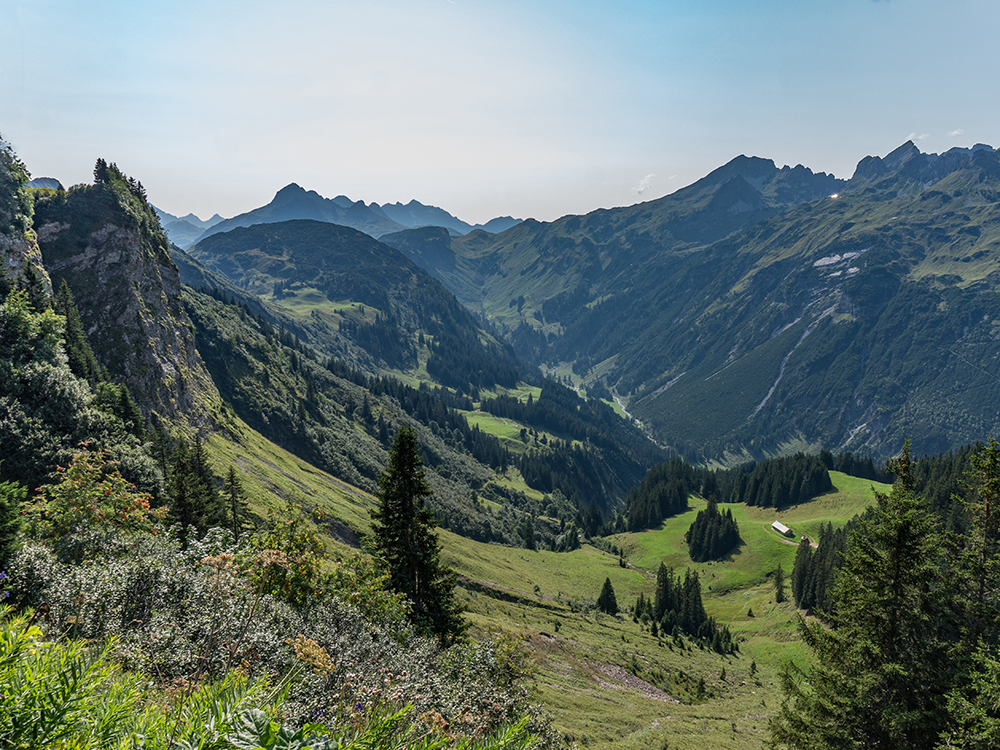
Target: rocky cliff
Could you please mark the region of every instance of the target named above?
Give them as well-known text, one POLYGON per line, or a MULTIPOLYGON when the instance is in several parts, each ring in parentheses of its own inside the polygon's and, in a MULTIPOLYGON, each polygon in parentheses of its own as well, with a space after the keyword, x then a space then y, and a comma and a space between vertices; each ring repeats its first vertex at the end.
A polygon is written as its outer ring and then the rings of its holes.
POLYGON ((0 140, 0 269, 11 280, 23 279, 29 275, 42 284, 46 292, 51 293, 51 284, 42 263, 42 257, 32 229, 33 204, 27 188, 29 175, 26 169, 7 144, 0 140))
POLYGON ((195 346, 192 325, 183 307, 178 269, 169 255, 168 242, 140 184, 99 159, 95 173, 95 184, 39 197, 35 214, 35 226, 44 262, 56 286, 65 280, 71 289, 96 356, 115 379, 125 383, 146 414, 155 412, 171 421, 202 425, 219 397, 195 346))

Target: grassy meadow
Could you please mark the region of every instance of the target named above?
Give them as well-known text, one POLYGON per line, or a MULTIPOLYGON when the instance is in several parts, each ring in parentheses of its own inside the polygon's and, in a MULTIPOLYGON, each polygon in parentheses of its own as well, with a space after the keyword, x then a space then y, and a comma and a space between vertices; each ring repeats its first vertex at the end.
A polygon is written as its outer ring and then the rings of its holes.
POLYGON ((779 563, 790 574, 797 545, 769 529, 772 520, 780 520, 800 535, 816 536, 821 523, 843 524, 874 500, 873 483, 831 472, 835 491, 781 512, 738 505, 724 505, 736 516, 744 542, 738 552, 719 562, 693 564, 687 554, 683 536, 705 501, 692 497, 688 512, 667 520, 660 529, 614 536, 609 540, 625 552, 628 567, 621 568, 618 557, 588 545, 567 554, 483 544, 442 531, 446 560, 460 576, 461 594, 474 630, 481 634, 510 634, 523 643, 534 661, 537 698, 552 715, 557 727, 580 746, 630 750, 642 748, 756 748, 765 745, 767 719, 780 702, 778 676, 785 663, 808 664, 809 655, 797 639, 795 606, 789 601, 775 604, 773 574, 779 563), (678 571, 693 566, 700 574, 706 610, 740 637, 740 653, 724 657, 683 639, 655 637, 642 624, 633 622, 630 611, 638 594, 653 595, 656 572, 661 561, 678 571), (614 617, 597 612, 594 603, 605 579, 610 577, 622 613, 614 617))

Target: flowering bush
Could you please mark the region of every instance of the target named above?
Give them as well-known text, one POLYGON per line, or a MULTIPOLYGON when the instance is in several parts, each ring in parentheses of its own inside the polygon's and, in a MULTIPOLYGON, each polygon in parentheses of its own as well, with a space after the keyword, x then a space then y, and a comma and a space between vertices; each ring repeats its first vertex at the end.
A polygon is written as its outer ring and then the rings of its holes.
POLYGON ((324 572, 325 548, 318 535, 301 513, 289 507, 284 517, 272 519, 273 527, 252 535, 246 548, 240 551, 237 560, 238 567, 259 590, 300 606, 321 598, 329 581, 328 575, 324 572))
POLYGON ((151 508, 151 495, 137 491, 136 487, 121 476, 115 461, 111 460, 105 451, 93 452, 84 450, 75 454, 67 467, 58 467, 58 482, 38 487, 38 497, 23 510, 27 530, 30 536, 40 539, 61 539, 74 532, 99 529, 105 532, 140 531, 155 533, 156 527, 166 516, 167 508, 151 508))
MULTIPOLYGON (((527 715, 529 732, 555 747, 555 734, 530 703, 522 681, 526 665, 510 643, 459 644, 443 652, 433 640, 418 635, 409 624, 403 599, 386 589, 384 573, 362 555, 331 564, 309 522, 301 516, 237 543, 230 531, 214 528, 183 550, 175 534, 158 533, 160 515, 148 508, 148 497, 128 486, 103 454, 80 453, 55 483, 44 488, 27 514, 32 535, 11 558, 7 572, 13 600, 20 606, 41 606, 38 621, 50 635, 112 644, 106 656, 132 675, 145 675, 158 686, 182 685, 186 695, 233 677, 272 684, 282 694, 281 721, 302 728, 318 723, 336 727, 335 737, 368 737, 382 723, 434 747, 458 737, 482 739, 527 715)), ((517 732, 493 747, 521 747, 530 739, 523 726, 517 732)), ((275 734, 274 719, 265 717, 258 729, 275 734)), ((279 728, 288 738, 306 732, 279 728)))

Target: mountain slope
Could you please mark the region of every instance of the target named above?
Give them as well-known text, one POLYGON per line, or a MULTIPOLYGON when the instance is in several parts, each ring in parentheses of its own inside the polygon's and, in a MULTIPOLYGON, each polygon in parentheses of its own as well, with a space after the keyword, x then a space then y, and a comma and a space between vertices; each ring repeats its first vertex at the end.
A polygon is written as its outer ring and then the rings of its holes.
POLYGON ((991 147, 953 150, 941 155, 923 154, 909 142, 887 156, 866 158, 848 183, 799 168, 778 170, 769 161, 740 157, 691 186, 658 201, 548 223, 527 222, 499 235, 453 238, 412 231, 384 237, 449 285, 464 302, 498 322, 521 354, 542 363, 572 362, 579 377, 611 386, 660 440, 694 458, 756 457, 808 446, 893 453, 906 435, 931 452, 976 440, 1000 427, 991 407, 1000 374, 993 357, 993 322, 1000 311, 994 290, 1000 269, 1000 159, 991 147))
MULTIPOLYGON (((488 495, 482 487, 506 483, 506 467, 516 466, 523 481, 542 495, 558 494, 534 508, 537 515, 548 505, 566 520, 578 509, 596 517, 595 530, 603 514, 617 507, 627 491, 663 454, 636 429, 599 401, 584 402, 570 389, 548 382, 540 389, 523 384, 540 380, 478 324, 445 288, 396 251, 355 230, 319 222, 295 221, 236 230, 206 239, 190 250, 193 261, 176 252, 185 277, 219 303, 239 302, 241 323, 222 307, 208 313, 193 292, 187 302, 215 383, 242 418, 269 438, 335 474, 363 486, 372 479, 370 454, 350 456, 365 443, 345 437, 344 418, 359 421, 354 428, 380 436, 372 450, 382 457, 388 433, 402 422, 398 409, 427 431, 428 462, 449 491, 437 491, 442 498, 460 496, 455 487, 472 486, 507 507, 506 495, 488 495), (294 386, 281 384, 307 362, 297 339, 334 360, 294 386), (293 350, 287 356, 301 365, 279 365, 267 353, 277 340, 293 350), (234 330, 255 325, 270 344, 249 344, 249 333, 234 337, 234 330), (327 383, 334 376, 350 381, 351 387, 327 383), (457 468, 471 458, 480 466, 474 470, 457 468), (215 321, 225 313, 234 323, 221 325, 215 321), (255 304, 248 299, 252 292, 266 293, 255 304), (343 413, 329 405, 351 403, 343 413), (438 439, 448 448, 431 449, 438 439), (482 390, 502 394, 492 400, 482 390), (385 406, 387 396, 399 406, 385 406), (224 273, 229 282, 213 281, 224 273), (420 390, 403 385, 420 382, 420 390), (427 385, 437 383, 455 392, 427 385)), ((482 535, 510 533, 510 518, 490 532, 455 501, 446 514, 455 528, 482 535)))
POLYGON ((688 187, 655 201, 617 209, 602 209, 583 216, 568 216, 549 223, 528 220, 495 236, 480 231, 445 242, 434 236, 434 253, 417 249, 427 241, 408 231, 385 236, 384 241, 402 250, 447 284, 458 297, 511 332, 520 325, 557 335, 564 319, 628 282, 636 263, 653 256, 668 259, 723 237, 740 228, 778 214, 793 205, 838 191, 845 183, 823 173, 815 174, 803 167, 777 169, 771 160, 739 157, 688 187))
POLYGON ((524 373, 510 350, 480 328, 468 311, 442 286, 397 251, 356 230, 323 222, 301 220, 243 228, 206 238, 190 249, 190 255, 250 293, 268 297, 327 331, 328 340, 318 333, 315 343, 330 355, 344 353, 333 344, 347 339, 366 352, 375 371, 382 367, 411 371, 423 365, 439 382, 465 390, 496 385, 514 386, 524 373))

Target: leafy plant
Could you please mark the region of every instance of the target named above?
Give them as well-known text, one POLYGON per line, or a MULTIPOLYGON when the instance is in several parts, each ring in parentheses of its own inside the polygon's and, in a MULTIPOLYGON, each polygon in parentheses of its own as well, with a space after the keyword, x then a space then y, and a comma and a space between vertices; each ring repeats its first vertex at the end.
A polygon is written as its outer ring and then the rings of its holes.
POLYGON ((167 508, 151 508, 151 495, 137 491, 136 486, 122 477, 117 464, 106 451, 92 452, 85 450, 74 454, 68 467, 57 467, 58 481, 38 488, 38 497, 23 509, 28 532, 35 538, 60 539, 76 531, 100 529, 109 534, 131 531, 155 532, 156 526, 166 518, 167 508))

